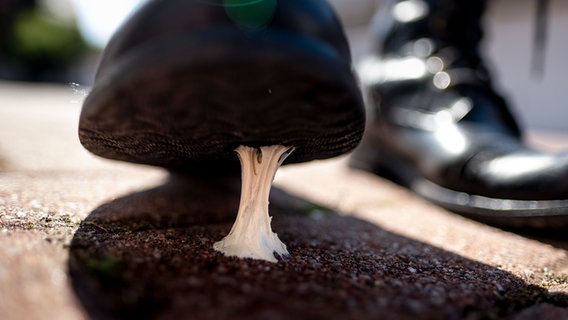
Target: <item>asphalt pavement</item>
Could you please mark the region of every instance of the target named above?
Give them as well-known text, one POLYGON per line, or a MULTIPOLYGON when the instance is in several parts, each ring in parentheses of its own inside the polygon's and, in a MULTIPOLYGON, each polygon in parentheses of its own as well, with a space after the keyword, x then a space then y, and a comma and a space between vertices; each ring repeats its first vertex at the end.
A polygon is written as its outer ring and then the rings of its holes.
MULTIPOLYGON (((437 319, 568 319, 568 241, 566 236, 505 231, 473 221, 432 205, 387 180, 346 167, 347 157, 283 167, 278 173, 271 197, 272 226, 283 242, 287 244, 291 255, 274 263, 223 257, 211 247, 229 231, 237 210, 240 176, 170 176, 162 169, 100 159, 83 150, 77 138, 77 122, 84 93, 80 87, 0 82, 0 319, 174 318, 179 319, 437 319)), ((568 146, 568 136, 531 131, 529 140, 543 148, 560 149, 568 146)))

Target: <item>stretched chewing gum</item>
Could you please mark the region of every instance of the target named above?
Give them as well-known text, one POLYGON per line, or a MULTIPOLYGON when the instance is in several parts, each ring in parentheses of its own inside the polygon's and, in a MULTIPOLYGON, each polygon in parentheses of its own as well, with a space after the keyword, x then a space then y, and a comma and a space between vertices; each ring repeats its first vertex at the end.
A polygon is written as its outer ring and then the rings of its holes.
POLYGON ((214 244, 214 249, 228 256, 266 260, 272 262, 277 262, 274 252, 281 256, 287 256, 288 252, 285 246, 271 228, 271 219, 268 210, 270 188, 277 170, 288 155, 292 152, 294 148, 276 145, 263 147, 259 149, 245 146, 241 146, 236 149, 241 163, 242 177, 242 187, 239 208, 236 220, 229 234, 220 241, 214 244))

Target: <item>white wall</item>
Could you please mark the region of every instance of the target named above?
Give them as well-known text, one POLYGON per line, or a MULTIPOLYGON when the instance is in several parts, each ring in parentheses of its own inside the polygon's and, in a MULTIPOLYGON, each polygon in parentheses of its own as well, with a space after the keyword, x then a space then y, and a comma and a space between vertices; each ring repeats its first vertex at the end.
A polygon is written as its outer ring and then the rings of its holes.
POLYGON ((548 44, 546 48, 546 55, 544 76, 540 79, 531 74, 531 64, 533 45, 533 35, 535 31, 535 0, 493 0, 485 19, 487 34, 486 52, 495 69, 495 77, 498 83, 514 105, 521 120, 527 127, 568 132, 568 0, 550 0, 550 10, 548 18, 548 44))
MULTIPOLYGON (((529 129, 550 130, 568 133, 568 0, 551 0, 548 21, 548 45, 546 49, 545 72, 542 78, 535 78, 531 73, 532 46, 535 29, 535 0, 494 0, 489 2, 489 8, 484 20, 486 35, 484 45, 489 64, 493 67, 494 82, 510 101, 519 120, 529 129)), ((367 36, 365 22, 374 8, 380 5, 380 0, 330 0, 342 17, 352 44, 353 57, 358 60, 367 50, 367 36)))

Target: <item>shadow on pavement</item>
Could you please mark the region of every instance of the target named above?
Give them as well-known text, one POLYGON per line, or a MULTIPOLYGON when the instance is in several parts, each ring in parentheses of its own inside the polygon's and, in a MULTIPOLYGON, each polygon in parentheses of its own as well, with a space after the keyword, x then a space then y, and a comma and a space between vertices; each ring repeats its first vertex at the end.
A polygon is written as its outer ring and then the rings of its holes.
POLYGON ((124 196, 95 209, 82 224, 74 236, 70 250, 69 266, 73 287, 90 317, 97 319, 129 318, 256 319, 339 319, 418 318, 422 319, 461 318, 475 319, 507 317, 538 303, 568 306, 568 296, 560 294, 552 295, 543 288, 528 284, 512 274, 384 230, 363 220, 345 216, 274 188, 271 195, 271 213, 274 217, 273 228, 287 245, 291 255, 275 264, 265 262, 224 257, 212 249, 213 244, 229 232, 238 206, 240 177, 217 179, 176 177, 155 188, 124 196))
POLYGON ((567 237, 568 230, 542 230, 520 229, 513 229, 508 231, 514 232, 522 236, 544 243, 548 244, 554 247, 568 251, 568 235, 567 237))

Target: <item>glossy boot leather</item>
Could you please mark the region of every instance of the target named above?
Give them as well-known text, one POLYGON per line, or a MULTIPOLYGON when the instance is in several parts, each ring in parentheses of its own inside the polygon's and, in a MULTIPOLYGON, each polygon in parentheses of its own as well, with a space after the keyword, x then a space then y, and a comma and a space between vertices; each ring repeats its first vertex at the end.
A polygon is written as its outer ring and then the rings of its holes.
POLYGON ((93 153, 108 158, 165 167, 174 170, 206 172, 240 169, 238 158, 234 150, 240 145, 257 147, 277 144, 296 148, 286 162, 300 162, 337 156, 355 148, 363 134, 365 113, 361 93, 353 72, 348 44, 341 25, 329 4, 321 0, 150 0, 119 29, 105 49, 92 90, 84 102, 79 125, 79 136, 82 144, 93 153))
POLYGON ((482 221, 503 226, 568 229, 568 153, 554 154, 533 150, 523 144, 520 129, 504 99, 495 91, 479 51, 479 43, 482 38, 480 18, 485 8, 485 1, 475 0, 408 0, 394 1, 379 13, 374 25, 375 52, 361 64, 359 70, 366 93, 369 119, 363 142, 349 161, 352 166, 375 172, 403 184, 422 196, 448 209, 482 221))

